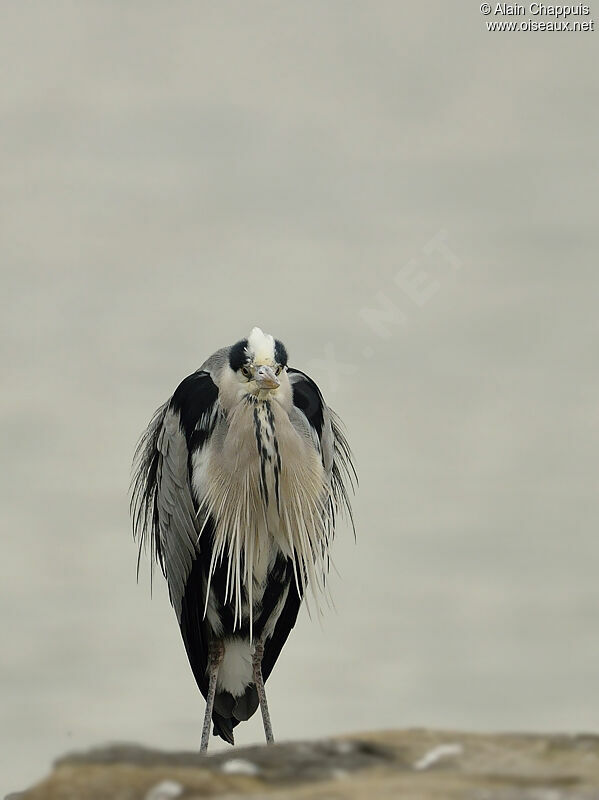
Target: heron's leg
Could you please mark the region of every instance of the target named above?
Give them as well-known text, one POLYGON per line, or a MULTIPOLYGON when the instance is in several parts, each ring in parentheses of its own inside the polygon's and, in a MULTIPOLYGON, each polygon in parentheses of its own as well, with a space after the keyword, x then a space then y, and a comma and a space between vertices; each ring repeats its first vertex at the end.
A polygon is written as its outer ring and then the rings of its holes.
POLYGON ((217 679, 219 668, 223 658, 224 652, 223 642, 219 640, 213 640, 209 645, 208 668, 208 676, 209 680, 208 691, 206 699, 206 707, 201 740, 200 752, 206 752, 208 747, 210 732, 212 714, 216 690, 217 679))
POLYGON ((261 639, 256 643, 252 657, 254 682, 256 687, 260 705, 267 744, 274 743, 273 733, 262 674, 261 664, 264 652, 264 641, 261 639))

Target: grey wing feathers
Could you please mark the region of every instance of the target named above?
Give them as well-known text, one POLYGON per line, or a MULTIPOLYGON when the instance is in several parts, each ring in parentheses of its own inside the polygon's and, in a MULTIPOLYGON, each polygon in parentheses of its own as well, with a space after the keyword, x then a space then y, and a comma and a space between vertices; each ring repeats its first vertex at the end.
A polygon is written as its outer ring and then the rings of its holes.
POLYGON ((134 537, 139 540, 139 550, 137 567, 138 573, 143 549, 150 549, 151 566, 155 561, 160 564, 163 574, 165 571, 159 533, 157 497, 157 475, 160 456, 156 445, 162 429, 163 420, 168 407, 168 400, 154 414, 147 428, 142 435, 135 450, 132 473, 130 510, 132 515, 134 537))
POLYGON ((157 492, 156 497, 158 514, 160 545, 171 601, 179 619, 186 581, 199 548, 200 527, 196 515, 190 487, 188 471, 188 451, 186 439, 180 427, 179 414, 168 408, 165 415, 157 443, 157 449, 160 454, 157 473, 157 492))
POLYGON ((342 429, 339 417, 332 409, 329 409, 333 439, 333 453, 331 469, 331 489, 332 493, 331 502, 334 507, 333 514, 340 510, 346 512, 355 535, 355 528, 350 499, 350 490, 354 492, 358 482, 356 470, 354 465, 352 452, 346 437, 342 429))
POLYGON ((180 427, 179 414, 173 411, 166 402, 156 413, 139 443, 136 453, 131 504, 134 522, 134 533, 140 538, 140 555, 144 546, 149 544, 152 560, 158 561, 167 579, 171 601, 179 618, 186 581, 199 548, 198 542, 200 530, 192 498, 188 474, 188 450, 185 436, 180 427))
POLYGON ((345 513, 354 527, 350 498, 350 491, 354 490, 357 484, 357 476, 353 462, 352 453, 342 428, 342 423, 334 411, 327 406, 317 384, 303 372, 290 368, 288 372, 295 406, 307 421, 312 431, 312 437, 321 455, 325 472, 330 482, 331 494, 327 507, 327 516, 333 530, 338 512, 345 513))
POLYGON ((189 469, 190 453, 207 445, 215 420, 218 392, 208 373, 200 370, 185 378, 168 402, 158 409, 139 443, 135 454, 131 504, 135 534, 140 540, 140 552, 148 541, 153 561, 158 561, 167 579, 171 601, 179 619, 187 580, 195 559, 200 551, 199 542, 201 526, 192 494, 189 469))

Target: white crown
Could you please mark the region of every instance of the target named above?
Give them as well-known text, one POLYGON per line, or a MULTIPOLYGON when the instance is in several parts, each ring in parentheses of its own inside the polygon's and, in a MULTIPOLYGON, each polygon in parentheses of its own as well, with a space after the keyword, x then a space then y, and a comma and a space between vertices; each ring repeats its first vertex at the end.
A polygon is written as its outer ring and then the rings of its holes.
POLYGON ((275 347, 275 341, 272 335, 266 334, 258 327, 254 327, 250 333, 248 339, 248 344, 247 349, 253 356, 254 363, 274 363, 275 357, 274 351, 275 347))

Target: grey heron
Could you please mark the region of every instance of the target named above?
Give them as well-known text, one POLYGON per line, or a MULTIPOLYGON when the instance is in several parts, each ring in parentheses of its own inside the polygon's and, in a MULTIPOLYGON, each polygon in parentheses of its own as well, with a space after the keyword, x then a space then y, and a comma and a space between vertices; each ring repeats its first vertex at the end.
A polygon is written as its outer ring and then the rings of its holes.
POLYGON ((330 547, 339 511, 347 514, 353 526, 350 498, 356 480, 351 451, 336 414, 326 404, 317 385, 305 373, 290 367, 283 343, 254 327, 248 337, 215 352, 198 370, 183 380, 170 398, 155 413, 135 452, 131 504, 134 533, 139 539, 140 556, 145 543, 162 569, 196 683, 207 701, 200 750, 207 750, 211 719, 215 734, 234 744, 233 727, 252 716, 260 704, 267 743, 274 741, 264 686, 294 624, 307 590, 317 599, 322 596, 329 565, 330 547))

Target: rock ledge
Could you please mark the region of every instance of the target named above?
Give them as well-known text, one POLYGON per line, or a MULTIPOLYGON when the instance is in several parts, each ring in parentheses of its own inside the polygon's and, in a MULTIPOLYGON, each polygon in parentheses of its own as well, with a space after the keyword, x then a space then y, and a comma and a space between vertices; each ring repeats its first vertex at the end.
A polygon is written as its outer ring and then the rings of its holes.
POLYGON ((50 776, 28 791, 7 796, 12 800, 173 800, 194 800, 207 797, 268 799, 273 800, 316 798, 326 800, 397 798, 404 800, 454 799, 481 800, 599 800, 599 735, 472 734, 423 730, 407 730, 355 735, 323 741, 284 743, 269 747, 236 748, 225 753, 204 756, 189 752, 165 752, 134 745, 111 745, 64 756, 57 761, 50 776))

